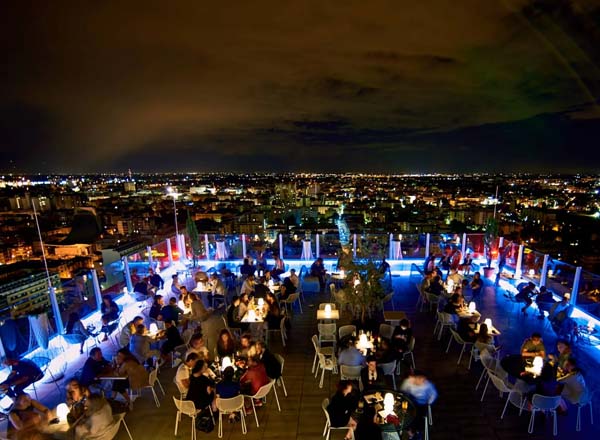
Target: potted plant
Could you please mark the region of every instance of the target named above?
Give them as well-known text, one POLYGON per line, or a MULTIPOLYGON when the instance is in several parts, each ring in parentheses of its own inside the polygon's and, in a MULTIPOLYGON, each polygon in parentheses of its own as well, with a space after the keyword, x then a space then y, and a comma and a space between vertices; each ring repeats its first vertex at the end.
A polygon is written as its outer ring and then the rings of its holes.
MULTIPOLYGON (((198 229, 195 222, 191 216, 189 210, 188 213, 186 223, 186 227, 191 246, 193 263, 193 267, 196 267, 196 261, 201 252, 198 229)), ((206 251, 208 254, 208 249, 206 251)))
POLYGON ((379 269, 377 262, 371 258, 367 258, 356 261, 347 262, 346 273, 347 285, 345 288, 346 298, 353 308, 355 316, 355 323, 357 327, 366 330, 376 330, 378 324, 376 320, 372 319, 372 312, 379 307, 386 293, 382 282, 384 275, 379 269))
POLYGON ((494 256, 497 252, 496 245, 497 247, 497 239, 499 230, 499 226, 498 221, 494 218, 489 218, 486 223, 484 237, 484 243, 485 251, 487 262, 487 266, 483 268, 484 274, 485 277, 490 278, 494 275, 495 270, 492 266, 492 260, 494 256))

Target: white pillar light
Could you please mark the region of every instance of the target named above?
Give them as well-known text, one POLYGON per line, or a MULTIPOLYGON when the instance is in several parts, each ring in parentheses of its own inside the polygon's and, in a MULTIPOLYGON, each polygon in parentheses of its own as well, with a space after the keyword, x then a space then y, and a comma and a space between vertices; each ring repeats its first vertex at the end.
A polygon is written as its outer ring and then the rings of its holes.
POLYGON ((92 281, 96 302, 96 309, 99 310, 101 309, 102 301, 102 294, 98 278, 97 273, 95 269, 91 270, 92 277, 92 281))
POLYGON ((320 236, 318 232, 317 232, 315 236, 316 241, 315 244, 315 250, 316 258, 319 258, 320 256, 320 236))
POLYGON ((283 259, 284 252, 283 245, 283 235, 281 234, 279 234, 279 253, 280 259, 284 260, 283 259))
POLYGON ((149 268, 153 268, 152 248, 151 246, 147 246, 146 251, 147 251, 149 268))
POLYGON ((539 285, 541 287, 546 285, 548 270, 548 264, 549 256, 550 255, 546 254, 544 256, 542 268, 540 276, 540 280, 539 285))
POLYGON ((391 232, 389 235, 389 260, 392 260, 393 258, 393 235, 391 232))
POLYGON ((124 274, 126 286, 129 292, 133 292, 133 288, 130 269, 129 267, 128 260, 126 256, 123 256, 122 258, 124 269, 124 274))
POLYGON ((461 253, 464 259, 465 252, 466 254, 467 240, 467 234, 465 233, 463 233, 462 238, 461 249, 461 253))
POLYGON ((581 276, 582 267, 577 267, 575 273, 570 300, 571 304, 576 305, 579 291, 579 287, 581 276))
POLYGON ((208 234, 205 234, 204 236, 206 255, 206 260, 209 261, 210 259, 209 243, 208 234))
POLYGON ((429 257, 430 253, 429 248, 430 250, 430 233, 427 233, 426 236, 425 254, 425 256, 426 260, 429 257))
POLYGON ((357 254, 357 234, 353 234, 353 257, 356 258, 357 254))
POLYGON ((246 234, 242 234, 241 236, 242 240, 242 260, 246 257, 247 253, 246 234))
POLYGON ((172 251, 171 242, 170 238, 167 238, 166 243, 167 252, 168 256, 169 266, 172 266, 173 264, 173 256, 172 251))
POLYGON ((524 245, 519 245, 517 260, 515 270, 514 277, 515 279, 519 279, 521 278, 522 270, 522 263, 523 257, 524 245))

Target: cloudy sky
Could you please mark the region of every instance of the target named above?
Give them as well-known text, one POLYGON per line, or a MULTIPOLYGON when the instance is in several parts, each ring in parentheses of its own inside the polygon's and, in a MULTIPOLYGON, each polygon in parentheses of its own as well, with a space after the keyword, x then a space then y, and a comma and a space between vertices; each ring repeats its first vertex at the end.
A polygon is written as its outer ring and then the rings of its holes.
POLYGON ((600 0, 553 0, 293 1, 147 1, 7 2, 0 19, 0 45, 3 57, 0 73, 0 167, 2 171, 70 172, 133 171, 500 171, 597 171, 600 167, 600 112, 597 105, 600 94, 600 0))

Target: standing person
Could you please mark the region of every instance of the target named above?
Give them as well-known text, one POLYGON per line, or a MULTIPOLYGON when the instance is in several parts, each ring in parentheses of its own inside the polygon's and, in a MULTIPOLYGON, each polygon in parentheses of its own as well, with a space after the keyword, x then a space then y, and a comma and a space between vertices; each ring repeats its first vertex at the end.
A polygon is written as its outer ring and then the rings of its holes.
POLYGON ((348 427, 348 430, 344 440, 350 440, 353 436, 353 432, 357 425, 355 420, 351 417, 358 406, 358 398, 354 390, 352 382, 348 380, 343 380, 338 383, 336 392, 332 397, 328 406, 327 409, 332 427, 348 427))
POLYGON ((0 390, 1 390, 11 397, 15 397, 18 395, 23 393, 23 390, 33 383, 43 378, 43 373, 39 367, 32 361, 28 359, 19 359, 7 357, 4 361, 4 365, 11 367, 11 371, 5 381, 0 384, 0 390))
POLYGON ((161 315, 161 311, 164 306, 164 300, 162 295, 155 295, 152 306, 151 307, 148 316, 154 320, 158 320, 159 315, 161 315))
POLYGON ((469 275, 470 271, 472 267, 473 259, 470 253, 466 253, 465 257, 461 266, 464 274, 465 276, 469 275))
POLYGON ((529 282, 525 287, 521 289, 519 293, 515 295, 515 299, 519 302, 525 303, 525 306, 520 311, 526 315, 527 315, 526 310, 532 305, 533 301, 532 297, 535 296, 535 285, 533 282, 529 282))
POLYGON ((72 312, 69 317, 66 327, 66 334, 78 335, 84 338, 81 343, 80 348, 80 354, 83 354, 83 348, 85 344, 86 340, 90 335, 89 333, 81 321, 78 313, 72 312))
POLYGON ((426 418, 428 414, 428 406, 434 403, 438 395, 436 388, 427 378, 423 372, 416 370, 411 372, 408 378, 404 380, 400 388, 402 392, 408 394, 413 400, 417 408, 417 415, 408 430, 409 438, 412 438, 420 429, 423 425, 423 418, 426 418))
POLYGON ((311 266, 310 271, 310 275, 318 278, 320 287, 320 293, 324 292, 326 281, 325 276, 326 278, 326 270, 324 266, 322 258, 317 258, 311 266))
POLYGON ((510 251, 511 247, 509 242, 508 244, 504 246, 499 249, 498 270, 495 281, 495 287, 499 286, 499 283, 502 273, 507 261, 508 254, 510 251))

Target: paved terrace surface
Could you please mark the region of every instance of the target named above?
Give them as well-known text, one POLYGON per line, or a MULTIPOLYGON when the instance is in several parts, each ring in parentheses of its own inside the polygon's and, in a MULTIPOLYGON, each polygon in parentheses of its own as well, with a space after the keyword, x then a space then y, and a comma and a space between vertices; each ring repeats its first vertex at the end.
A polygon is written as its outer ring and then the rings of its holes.
MULTIPOLYGON (((467 370, 468 356, 464 356, 461 364, 457 365, 458 347, 455 343, 446 356, 445 351, 449 336, 446 332, 441 342, 433 337, 434 314, 428 311, 420 312, 414 308, 419 294, 415 286, 420 277, 394 277, 394 309, 405 311, 412 322, 416 339, 415 356, 417 368, 425 370, 439 391, 439 398, 433 408, 433 425, 430 429, 430 439, 465 439, 591 439, 600 438, 600 404, 597 395, 594 403, 596 425, 590 426, 589 407, 583 411, 583 431, 575 432, 576 409, 570 408, 567 416, 560 416, 558 422, 558 436, 553 438, 551 418, 537 417, 533 435, 528 434, 529 412, 519 416, 516 408, 510 406, 503 420, 499 419, 505 401, 490 386, 484 402, 480 402, 481 390, 474 391, 482 367, 478 364, 467 370)), ((311 371, 314 351, 309 337, 317 332, 316 308, 319 303, 328 301, 329 295, 307 294, 303 314, 294 313, 287 346, 283 348, 279 337, 272 337, 271 350, 285 357, 284 377, 288 393, 287 399, 279 387, 279 392, 282 412, 278 412, 271 394, 267 405, 258 409, 260 428, 256 427, 253 416, 247 417, 248 434, 243 438, 239 424, 224 424, 224 439, 320 439, 325 421, 320 402, 334 393, 339 376, 326 373, 324 386, 321 390, 311 371)), ((551 329, 530 313, 527 318, 511 307, 504 298, 502 289, 495 289, 487 280, 479 309, 482 313, 482 319, 490 317, 502 334, 499 338, 503 354, 518 353, 522 340, 534 331, 543 332, 546 348, 554 347, 555 337, 551 329)), ((127 415, 126 420, 135 440, 173 438, 176 411, 171 395, 179 396, 173 381, 175 369, 162 369, 159 377, 166 391, 166 396, 161 396, 161 407, 156 408, 148 391, 135 402, 133 411, 127 415)), ((600 385, 600 375, 596 374, 599 356, 596 347, 575 348, 575 354, 586 373, 586 381, 596 390, 600 385)), ((40 389, 41 400, 48 405, 55 405, 64 400, 64 382, 58 384, 63 391, 59 396, 54 384, 44 384, 40 389)), ((220 316, 214 316, 202 326, 212 353, 217 333, 223 325, 220 316)), ((83 364, 85 357, 77 354, 70 361, 65 378, 72 376, 83 364)), ((190 438, 190 419, 184 416, 181 423, 178 438, 190 438)), ((104 342, 101 347, 110 357, 116 349, 108 342, 104 342)), ((218 438, 216 428, 210 435, 198 431, 198 438, 218 438)), ((338 326, 351 322, 347 311, 338 322, 338 326)), ((342 439, 345 431, 332 431, 332 439, 342 439)), ((122 428, 116 438, 126 440, 126 434, 122 428)))

